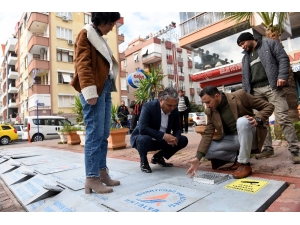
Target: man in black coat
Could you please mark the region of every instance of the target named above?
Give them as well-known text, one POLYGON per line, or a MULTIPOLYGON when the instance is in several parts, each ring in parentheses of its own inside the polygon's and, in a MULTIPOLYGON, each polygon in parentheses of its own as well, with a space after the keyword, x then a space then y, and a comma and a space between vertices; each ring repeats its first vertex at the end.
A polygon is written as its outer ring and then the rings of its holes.
POLYGON ((182 134, 185 130, 185 133, 188 133, 188 117, 190 110, 190 103, 188 97, 184 95, 183 90, 179 90, 179 96, 178 109, 180 118, 182 134), (183 125, 183 119, 184 121, 184 126, 183 125), (184 130, 182 129, 184 128, 184 130))
POLYGON ((160 165, 164 167, 171 167, 173 164, 165 162, 164 158, 168 159, 174 155, 179 150, 185 147, 188 143, 187 137, 181 135, 181 129, 178 110, 177 106, 178 102, 178 92, 173 88, 168 86, 160 95, 159 100, 150 101, 144 104, 143 105, 138 124, 131 135, 130 142, 132 147, 136 148, 140 154, 141 165, 140 165, 142 172, 151 173, 152 171, 148 163, 147 154, 150 151, 161 150, 152 156, 151 163, 160 165))
POLYGON ((122 127, 127 127, 127 117, 129 113, 127 106, 125 105, 125 101, 123 100, 121 100, 121 105, 119 107, 117 113, 119 114, 117 114, 119 119, 120 119, 122 127))

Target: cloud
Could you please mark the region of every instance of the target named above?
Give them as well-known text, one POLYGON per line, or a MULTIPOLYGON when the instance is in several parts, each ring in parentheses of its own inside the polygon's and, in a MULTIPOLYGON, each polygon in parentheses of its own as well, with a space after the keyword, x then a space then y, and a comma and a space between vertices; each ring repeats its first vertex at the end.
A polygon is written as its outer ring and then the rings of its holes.
POLYGON ((0 26, 1 30, 0 35, 0 44, 6 44, 7 39, 13 36, 11 35, 15 33, 14 29, 17 23, 20 19, 22 15, 22 12, 0 12, 0 26))
POLYGON ((179 28, 179 12, 121 12, 121 16, 124 17, 124 25, 119 28, 119 33, 123 33, 125 37, 125 42, 119 46, 120 52, 123 52, 127 47, 130 42, 139 37, 144 38, 151 33, 155 33, 169 25, 172 21, 176 23, 176 32, 180 37, 179 28))

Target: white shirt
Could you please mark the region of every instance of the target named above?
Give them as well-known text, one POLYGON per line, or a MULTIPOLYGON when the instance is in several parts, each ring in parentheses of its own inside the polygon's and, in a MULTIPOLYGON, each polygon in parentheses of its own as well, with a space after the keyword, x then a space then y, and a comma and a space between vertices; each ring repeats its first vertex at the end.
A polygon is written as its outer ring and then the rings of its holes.
POLYGON ((161 108, 161 122, 160 131, 165 133, 168 125, 168 121, 170 113, 169 114, 165 114, 161 108))

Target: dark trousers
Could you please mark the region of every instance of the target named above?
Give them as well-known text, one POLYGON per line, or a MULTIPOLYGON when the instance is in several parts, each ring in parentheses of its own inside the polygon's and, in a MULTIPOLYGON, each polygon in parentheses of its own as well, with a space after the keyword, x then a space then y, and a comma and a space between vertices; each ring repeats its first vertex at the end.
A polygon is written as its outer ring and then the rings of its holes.
POLYGON ((122 117, 121 122, 122 127, 127 127, 127 118, 123 118, 122 117))
POLYGON ((139 120, 139 115, 134 115, 136 114, 132 115, 131 124, 130 130, 133 131, 137 124, 138 118, 139 120))
POLYGON ((179 114, 181 125, 181 129, 183 133, 183 127, 187 133, 188 131, 188 110, 186 110, 184 111, 179 112, 179 114), (183 118, 184 120, 184 128, 183 125, 183 118))
POLYGON ((173 147, 174 146, 169 145, 164 139, 160 142, 153 140, 150 136, 146 135, 139 135, 136 140, 136 149, 138 150, 141 160, 141 162, 148 162, 147 158, 147 154, 149 151, 162 150, 157 153, 156 152, 156 156, 161 156, 167 159, 168 159, 172 156, 178 151, 187 146, 188 142, 188 140, 186 136, 181 136, 181 137, 178 141, 178 145, 173 147))

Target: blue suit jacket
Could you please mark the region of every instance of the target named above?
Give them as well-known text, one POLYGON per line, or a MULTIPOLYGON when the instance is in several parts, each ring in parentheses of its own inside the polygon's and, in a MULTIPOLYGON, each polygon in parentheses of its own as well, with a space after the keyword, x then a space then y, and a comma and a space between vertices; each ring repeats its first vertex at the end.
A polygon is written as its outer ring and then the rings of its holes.
MULTIPOLYGON (((131 134, 130 143, 132 147, 136 147, 136 138, 140 135, 147 135, 155 139, 160 142, 163 140, 164 133, 160 131, 161 119, 161 109, 159 100, 156 100, 145 103, 143 106, 139 119, 138 124, 131 134)), ((167 130, 166 128, 166 133, 170 134, 172 130, 173 137, 174 135, 179 140, 181 136, 181 128, 178 110, 177 106, 169 116, 167 130)))

